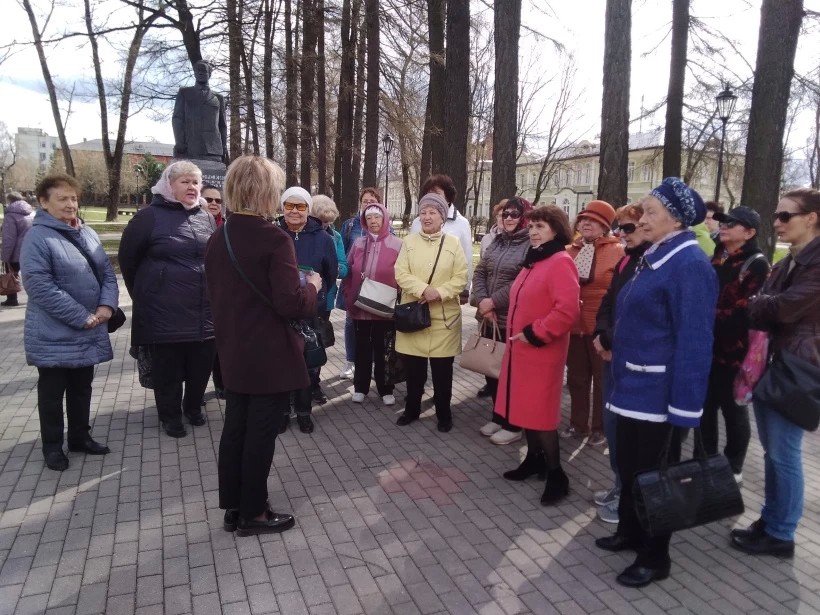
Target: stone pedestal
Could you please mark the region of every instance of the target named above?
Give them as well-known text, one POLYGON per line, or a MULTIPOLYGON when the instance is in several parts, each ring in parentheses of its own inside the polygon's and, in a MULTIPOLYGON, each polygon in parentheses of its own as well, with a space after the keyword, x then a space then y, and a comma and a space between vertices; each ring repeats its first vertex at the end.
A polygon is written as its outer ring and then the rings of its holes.
POLYGON ((224 163, 209 160, 195 159, 186 159, 198 166, 202 172, 202 185, 213 185, 222 191, 224 186, 224 180, 227 168, 224 163))

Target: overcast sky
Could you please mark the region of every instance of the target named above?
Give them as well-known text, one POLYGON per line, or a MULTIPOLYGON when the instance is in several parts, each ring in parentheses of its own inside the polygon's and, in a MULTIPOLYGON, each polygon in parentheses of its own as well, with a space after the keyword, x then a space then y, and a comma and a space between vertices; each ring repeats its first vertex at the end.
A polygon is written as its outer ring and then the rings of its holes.
MULTIPOLYGON (((551 42, 537 39, 529 30, 541 31, 558 40, 574 55, 578 70, 575 88, 585 93, 579 102, 579 123, 585 136, 594 137, 598 131, 600 115, 605 0, 525 0, 522 46, 522 65, 532 57, 538 71, 550 72, 557 60, 551 42)), ((631 116, 639 116, 643 97, 648 107, 665 96, 669 66, 669 29, 671 18, 671 0, 633 0, 633 51, 631 97, 631 116)), ((36 54, 32 46, 0 65, 0 118, 13 133, 18 126, 40 127, 50 134, 56 133, 36 54)), ((735 41, 739 52, 754 66, 758 32, 760 0, 693 0, 693 14, 735 41)), ((79 41, 50 54, 49 61, 53 75, 63 83, 93 78, 88 51, 79 47, 79 41)), ((67 129, 69 143, 100 137, 99 109, 96 103, 75 103, 67 129)), ((158 122, 147 112, 142 112, 129 121, 128 137, 133 140, 153 138, 168 143, 174 142, 169 120, 158 122)), ((820 47, 816 30, 802 39, 798 52, 797 67, 803 70, 820 65, 820 47)), ((25 14, 18 4, 9 2, 4 14, 4 31, 23 38, 30 29, 25 14)), ((728 57, 727 75, 745 70, 743 60, 737 57, 728 57)), ((82 16, 82 1, 68 0, 73 15, 82 16)), ((809 123, 804 121, 798 130, 797 140, 804 143, 809 123)), ((806 7, 820 11, 820 0, 805 0, 806 7)), ((65 23, 64 15, 57 13, 52 23, 65 23)), ((646 121, 644 130, 650 128, 651 121, 646 121)), ((655 124, 663 121, 660 115, 655 124)))

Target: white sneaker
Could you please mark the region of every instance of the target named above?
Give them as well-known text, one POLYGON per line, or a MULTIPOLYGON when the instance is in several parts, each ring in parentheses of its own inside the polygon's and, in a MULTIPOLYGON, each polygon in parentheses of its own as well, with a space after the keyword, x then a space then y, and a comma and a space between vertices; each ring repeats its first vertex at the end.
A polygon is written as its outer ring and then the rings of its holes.
POLYGON ((509 431, 505 429, 501 429, 490 437, 490 442, 497 445, 503 445, 510 444, 519 440, 522 438, 522 431, 515 432, 509 431))
POLYGON ((391 394, 387 394, 389 395, 384 395, 382 398, 384 405, 389 406, 395 405, 396 401, 395 396, 391 394))
POLYGON ((348 362, 345 369, 340 372, 339 377, 342 379, 352 379, 354 376, 354 363, 348 362))
POLYGON ((620 490, 615 487, 608 489, 594 492, 593 497, 594 503, 599 506, 604 506, 618 500, 620 496, 620 490))
POLYGON ((619 497, 606 504, 599 507, 597 514, 600 520, 606 523, 615 524, 619 523, 619 516, 618 511, 619 501, 619 497))
POLYGON ((737 484, 742 484, 743 480, 743 475, 741 471, 740 473, 738 473, 734 474, 734 478, 737 484))
POLYGON ((366 397, 364 393, 358 392, 354 392, 353 396, 352 397, 352 401, 355 403, 363 403, 366 397))
POLYGON ((480 434, 484 436, 489 437, 493 435, 497 432, 503 428, 498 424, 491 421, 480 428, 480 434))

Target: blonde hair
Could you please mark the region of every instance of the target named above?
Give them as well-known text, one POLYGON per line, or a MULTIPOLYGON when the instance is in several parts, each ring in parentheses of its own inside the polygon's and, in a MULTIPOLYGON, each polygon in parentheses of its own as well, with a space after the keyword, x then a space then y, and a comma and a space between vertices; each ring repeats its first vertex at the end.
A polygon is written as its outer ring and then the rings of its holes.
POLYGON ((189 175, 198 176, 201 182, 202 176, 202 171, 197 165, 190 161, 186 160, 181 160, 171 164, 167 167, 168 175, 168 181, 171 183, 180 177, 189 175))
POLYGON ((339 216, 339 211, 334 201, 329 197, 325 195, 317 195, 312 198, 311 216, 312 215, 318 218, 324 223, 328 223, 332 224, 339 216))
POLYGON ((264 157, 251 155, 244 155, 233 161, 229 167, 225 176, 224 191, 228 211, 232 212, 241 211, 249 211, 264 216, 270 216, 274 214, 279 204, 281 193, 285 183, 285 175, 281 167, 264 157))

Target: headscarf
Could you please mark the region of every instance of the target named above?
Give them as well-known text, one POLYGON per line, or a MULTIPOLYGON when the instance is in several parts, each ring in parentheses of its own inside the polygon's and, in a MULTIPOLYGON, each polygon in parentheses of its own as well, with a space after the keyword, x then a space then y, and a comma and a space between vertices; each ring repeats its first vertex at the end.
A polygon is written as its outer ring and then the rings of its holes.
POLYGON ((527 225, 526 214, 533 209, 531 202, 521 197, 514 197, 506 201, 501 211, 504 211, 508 209, 515 209, 519 211, 520 215, 517 225, 513 232, 513 234, 523 229, 527 225))
POLYGON ((682 222, 685 227, 691 227, 704 221, 707 211, 703 200, 697 191, 691 188, 678 177, 666 177, 661 185, 652 190, 649 194, 659 200, 676 220, 682 222))
POLYGON ((191 209, 198 206, 203 207, 207 204, 205 200, 200 195, 198 205, 188 206, 183 204, 177 199, 173 195, 170 178, 171 171, 175 169, 176 165, 189 161, 177 161, 170 164, 164 169, 160 178, 156 184, 151 189, 152 194, 158 195, 167 201, 173 203, 180 203, 187 209, 191 209))
POLYGON ((293 186, 284 191, 281 197, 281 203, 283 207, 286 202, 299 203, 305 203, 308 207, 308 213, 310 213, 312 208, 312 197, 305 189, 299 186, 293 186))

